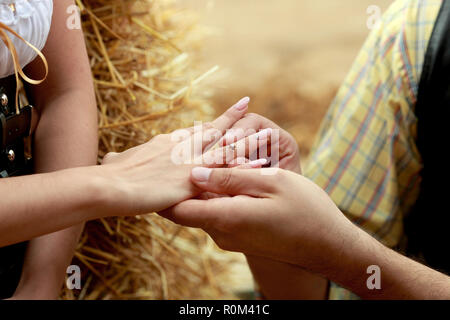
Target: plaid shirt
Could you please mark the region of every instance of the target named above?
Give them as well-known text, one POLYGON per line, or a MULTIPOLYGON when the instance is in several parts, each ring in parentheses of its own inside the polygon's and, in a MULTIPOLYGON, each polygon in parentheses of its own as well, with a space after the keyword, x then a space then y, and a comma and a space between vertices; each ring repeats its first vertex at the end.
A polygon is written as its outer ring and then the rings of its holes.
MULTIPOLYGON (((417 129, 417 120, 414 111, 422 68, 428 43, 443 0, 396 0, 383 16, 380 27, 371 32, 328 112, 321 127, 319 136, 305 170, 305 175, 311 179, 325 190, 349 219, 387 246, 400 249, 404 239, 403 218, 410 210, 417 200, 421 178, 422 161, 416 145, 417 129)), ((358 297, 332 283, 330 289, 330 299, 349 299, 358 297)))

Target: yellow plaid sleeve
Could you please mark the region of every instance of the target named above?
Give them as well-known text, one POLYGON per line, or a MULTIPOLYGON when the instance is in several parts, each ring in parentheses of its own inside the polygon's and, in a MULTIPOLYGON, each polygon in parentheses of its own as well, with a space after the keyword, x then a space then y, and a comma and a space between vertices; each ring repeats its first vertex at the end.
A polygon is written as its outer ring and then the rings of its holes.
MULTIPOLYGON (((380 26, 371 32, 329 110, 322 124, 319 135, 305 169, 305 175, 311 179, 326 191, 348 218, 386 245, 394 249, 399 245, 403 237, 403 217, 411 208, 418 196, 421 177, 422 162, 415 143, 417 122, 414 110, 425 53, 441 5, 443 0, 396 0, 383 15, 380 26)), ((332 284, 330 290, 330 299, 340 299, 357 298, 351 293, 332 284)))

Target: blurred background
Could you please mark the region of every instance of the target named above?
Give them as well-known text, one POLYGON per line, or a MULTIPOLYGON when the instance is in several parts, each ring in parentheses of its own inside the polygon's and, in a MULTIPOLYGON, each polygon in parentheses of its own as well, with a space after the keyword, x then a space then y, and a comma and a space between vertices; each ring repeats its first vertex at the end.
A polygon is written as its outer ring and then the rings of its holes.
POLYGON ((208 67, 217 64, 222 68, 213 78, 215 108, 220 111, 231 105, 241 97, 247 95, 252 98, 250 110, 267 116, 294 135, 299 143, 303 157, 307 156, 322 118, 370 30, 366 24, 372 13, 367 13, 368 7, 376 5, 383 13, 393 0, 217 0, 185 0, 185 6, 195 9, 201 17, 201 23, 208 28, 209 34, 206 40, 203 61, 208 67))
MULTIPOLYGON (((207 27, 208 33, 201 59, 206 69, 216 64, 220 66, 220 71, 206 81, 214 89, 213 104, 218 113, 222 111, 244 96, 251 96, 250 112, 259 113, 271 119, 292 134, 298 142, 303 160, 307 157, 322 119, 337 90, 344 79, 365 39, 370 32, 367 23, 373 12, 368 12, 368 7, 376 5, 383 13, 393 1, 385 0, 185 0, 184 5, 188 8, 196 10, 201 18, 201 23, 207 27)), ((252 288, 252 279, 243 257, 236 254, 235 258, 241 261, 233 266, 235 272, 231 272, 234 277, 230 284, 243 294, 252 288)))

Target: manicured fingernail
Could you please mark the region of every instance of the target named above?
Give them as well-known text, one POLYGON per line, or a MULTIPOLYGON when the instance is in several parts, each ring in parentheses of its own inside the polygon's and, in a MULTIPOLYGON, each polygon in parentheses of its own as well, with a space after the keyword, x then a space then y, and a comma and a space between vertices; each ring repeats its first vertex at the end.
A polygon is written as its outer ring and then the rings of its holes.
POLYGON ((266 160, 268 159, 260 159, 250 162, 250 165, 254 168, 255 168, 266 165, 268 161, 266 160))
POLYGON ((208 168, 201 167, 197 167, 192 170, 192 175, 193 179, 199 182, 204 182, 208 181, 210 176, 212 172, 212 169, 208 168))
POLYGON ((233 106, 233 108, 239 111, 241 111, 245 109, 248 105, 250 101, 250 98, 248 97, 244 97, 237 103, 233 106))

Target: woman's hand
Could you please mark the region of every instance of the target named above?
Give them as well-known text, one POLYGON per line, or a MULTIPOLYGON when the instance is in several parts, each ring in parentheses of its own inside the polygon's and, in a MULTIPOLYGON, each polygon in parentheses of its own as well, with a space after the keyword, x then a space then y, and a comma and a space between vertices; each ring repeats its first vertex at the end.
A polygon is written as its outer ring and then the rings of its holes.
POLYGON ((244 98, 211 123, 204 124, 202 128, 192 128, 184 130, 179 130, 172 134, 166 134, 157 136, 147 143, 128 150, 122 153, 111 153, 107 154, 98 170, 106 182, 107 187, 110 192, 107 202, 108 206, 107 215, 133 215, 164 210, 182 201, 196 196, 201 191, 191 184, 189 177, 191 170, 195 165, 203 164, 213 167, 222 166, 218 163, 204 163, 202 154, 223 136, 226 130, 236 123, 247 111, 249 99, 244 98), (178 154, 178 150, 187 151, 187 155, 178 154))
MULTIPOLYGON (((61 230, 80 223, 102 217, 124 215, 136 215, 163 210, 191 197, 195 197, 200 190, 191 184, 189 177, 191 169, 194 165, 204 165, 202 153, 207 150, 222 137, 223 133, 244 115, 247 110, 249 99, 244 98, 213 122, 202 126, 203 131, 197 132, 196 128, 179 130, 171 135, 162 135, 145 144, 119 154, 109 154, 104 160, 104 164, 100 166, 79 167, 48 173, 2 179, 0 186, 0 193, 6 194, 8 190, 18 190, 4 199, 4 204, 0 208, 0 246, 5 246, 61 230), (191 151, 191 142, 194 142, 194 160, 190 157, 178 156, 179 149, 191 151), (179 160, 187 160, 187 164, 180 163, 179 160)), ((210 163, 211 167, 221 166, 224 164, 210 163)))
MULTIPOLYGON (((276 132, 276 141, 271 141, 271 145, 276 147, 279 151, 278 156, 278 164, 280 168, 292 171, 301 174, 300 161, 300 156, 297 143, 293 137, 286 131, 270 120, 260 115, 253 113, 249 113, 235 123, 220 142, 222 146, 230 145, 232 143, 240 140, 264 129, 270 128, 274 132, 276 132)), ((247 152, 245 155, 249 160, 252 156, 247 152)))
POLYGON ((242 252, 248 255, 264 257, 293 264, 318 272, 314 266, 322 265, 322 260, 327 258, 327 252, 334 252, 344 245, 341 241, 335 242, 344 234, 351 231, 352 225, 339 210, 325 192, 306 178, 280 168, 275 175, 262 175, 272 169, 255 170, 195 168, 192 172, 192 182, 200 189, 206 192, 229 195, 232 197, 223 197, 206 200, 188 200, 177 205, 165 216, 177 223, 189 226, 202 228, 208 232, 220 247, 226 250, 242 252))

